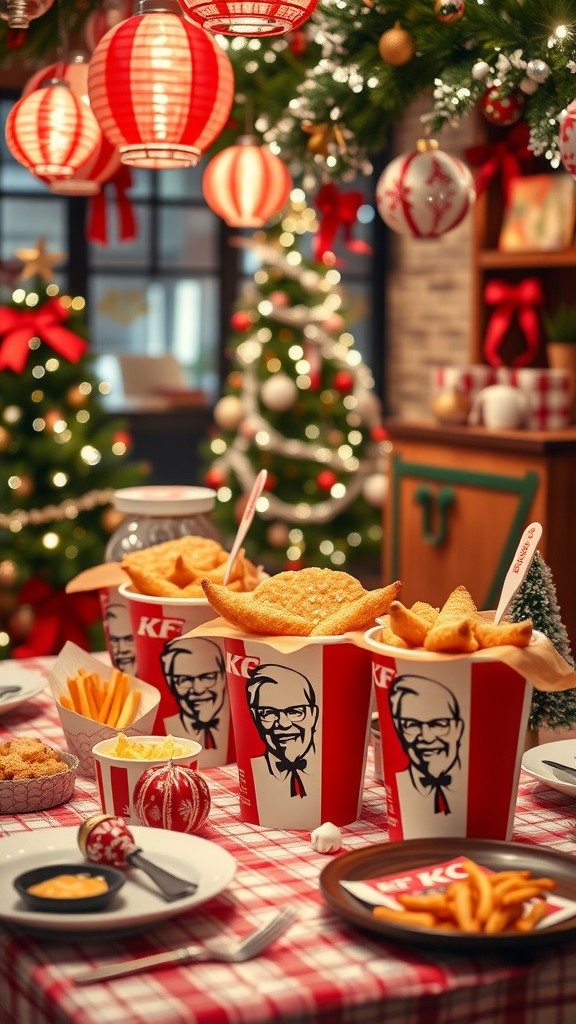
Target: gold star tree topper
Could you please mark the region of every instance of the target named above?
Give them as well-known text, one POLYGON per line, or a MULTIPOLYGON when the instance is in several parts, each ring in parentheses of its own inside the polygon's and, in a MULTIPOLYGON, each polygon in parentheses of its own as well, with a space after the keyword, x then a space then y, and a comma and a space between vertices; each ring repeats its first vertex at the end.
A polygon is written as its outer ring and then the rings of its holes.
POLYGON ((16 250, 15 255, 24 265, 18 279, 24 281, 39 276, 48 283, 54 281, 54 266, 62 262, 65 258, 65 254, 59 253, 51 253, 46 250, 45 238, 39 238, 35 247, 16 250))

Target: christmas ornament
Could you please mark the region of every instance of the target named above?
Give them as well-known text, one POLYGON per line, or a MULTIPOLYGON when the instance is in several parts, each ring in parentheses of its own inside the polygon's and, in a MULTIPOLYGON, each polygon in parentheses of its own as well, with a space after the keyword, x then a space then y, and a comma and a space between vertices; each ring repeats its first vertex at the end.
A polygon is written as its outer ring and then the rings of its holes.
POLYGON ((570 175, 576 180, 576 99, 567 108, 564 117, 560 120, 559 141, 559 147, 561 159, 564 166, 570 175))
POLYGON ((246 331, 251 327, 253 322, 251 316, 247 313, 241 310, 239 310, 232 314, 230 321, 231 326, 233 330, 242 332, 246 331))
POLYGON ((415 151, 398 157, 387 166, 379 178, 376 188, 376 204, 381 217, 393 231, 418 237, 439 237, 459 225, 471 209, 475 196, 475 190, 472 174, 462 161, 439 150, 436 140, 420 140, 415 151))
POLYGON ((286 40, 290 49, 295 56, 298 57, 302 56, 306 51, 308 43, 306 32, 302 29, 297 29, 286 34, 286 40))
POLYGON ((91 58, 88 80, 90 103, 102 130, 112 144, 120 150, 122 162, 136 166, 157 169, 195 165, 222 130, 228 119, 232 105, 234 86, 232 66, 227 55, 211 36, 184 16, 178 0, 142 0, 137 13, 114 27, 100 40, 91 58))
POLYGON ((37 242, 35 247, 16 250, 15 255, 24 264, 19 276, 20 280, 24 281, 38 276, 49 283, 54 281, 54 266, 62 262, 66 258, 64 253, 50 253, 46 251, 44 238, 40 238, 37 242))
POLYGON ((313 13, 318 0, 240 0, 182 0, 183 8, 190 19, 211 33, 217 34, 264 37, 283 34, 302 25, 313 13))
POLYGON ((526 69, 526 73, 528 77, 538 84, 543 84, 549 76, 551 72, 550 66, 540 59, 534 59, 527 62, 526 69))
POLYGON ((274 548, 285 548, 289 541, 289 528, 285 523, 277 522, 270 525, 266 532, 266 539, 269 545, 274 548))
POLYGON ((202 182, 203 195, 208 206, 231 227, 258 227, 263 225, 287 203, 292 187, 292 179, 284 162, 267 148, 259 145, 256 137, 247 135, 241 137, 237 144, 220 151, 207 165, 202 182))
POLYGON ((13 157, 35 175, 54 179, 70 177, 94 155, 99 140, 100 130, 92 111, 70 88, 69 84, 61 80, 54 80, 52 84, 35 90, 15 103, 8 113, 5 131, 7 145, 13 157))
POLYGON ((285 292, 281 291, 273 291, 268 297, 270 301, 275 306, 281 308, 285 308, 290 305, 290 301, 289 297, 285 292))
POLYGON ((435 14, 438 20, 443 23, 451 23, 460 19, 464 13, 465 6, 463 0, 435 0, 434 9, 435 14))
POLYGON ((386 475, 382 473, 377 473, 365 479, 362 489, 363 496, 367 503, 373 507, 380 508, 384 506, 388 492, 388 479, 386 475))
POLYGON ((330 491, 337 482, 338 478, 334 472, 330 470, 322 470, 317 477, 317 484, 320 489, 326 491, 330 491))
POLYGON ((483 81, 487 77, 490 72, 490 65, 485 61, 480 60, 473 65, 471 73, 474 80, 479 81, 483 81))
POLYGON ((519 90, 526 95, 533 95, 537 91, 538 87, 538 83, 528 78, 525 78, 520 81, 519 86, 519 90))
POLYGON ((337 334, 341 332, 345 325, 345 319, 339 314, 333 314, 323 323, 324 329, 328 332, 337 334))
POLYGON ((499 86, 494 85, 487 89, 481 101, 481 109, 486 120, 495 125, 508 126, 513 124, 521 118, 525 102, 523 94, 519 91, 507 93, 499 86))
POLYGON ((235 390, 241 390, 243 385, 243 374, 239 371, 231 371, 227 378, 228 385, 235 390))
POLYGON ((324 157, 346 152, 346 145, 343 130, 337 122, 331 122, 315 123, 304 119, 299 126, 309 137, 306 148, 315 155, 324 157))
POLYGON ((243 402, 238 396, 232 395, 227 395, 218 400, 214 408, 213 414, 215 422, 221 429, 233 431, 236 430, 241 421, 244 414, 244 406, 243 402))
POLYGON ((11 488, 18 498, 19 499, 26 499, 34 492, 34 482, 31 476, 23 474, 16 478, 16 484, 11 488))
POLYGON ((147 826, 195 834, 202 827, 209 813, 211 801, 209 787, 203 776, 192 768, 175 765, 171 762, 165 765, 151 766, 144 771, 136 783, 133 794, 133 804, 135 812, 141 823, 147 826))
POLYGON ((31 21, 37 19, 48 11, 52 6, 54 0, 0 0, 0 18, 7 22, 9 29, 18 29, 23 30, 27 29, 31 21))
POLYGON ((217 491, 226 481, 226 475, 224 471, 217 467, 213 467, 207 471, 204 480, 205 486, 217 491))
POLYGON ((5 559, 0 562, 0 587, 9 588, 14 586, 18 578, 18 572, 16 564, 10 559, 5 559))
POLYGON ((354 377, 347 371, 339 371, 334 376, 332 383, 333 387, 341 394, 348 394, 353 390, 354 384, 354 377))
POLYGON ((62 421, 63 417, 62 412, 56 409, 50 409, 52 410, 47 410, 43 417, 47 428, 52 431, 58 422, 62 421))
POLYGON ((411 59, 414 54, 415 50, 414 42, 409 32, 402 28, 398 20, 392 28, 383 33, 378 42, 378 48, 381 59, 386 63, 395 66, 401 66, 407 63, 411 59))
POLYGON ((84 393, 79 386, 73 386, 66 391, 66 400, 71 407, 76 409, 80 409, 84 407, 88 400, 88 395, 84 393))
POLYGON ((358 211, 365 202, 365 198, 362 192, 358 190, 343 192, 333 183, 327 183, 321 187, 314 200, 320 215, 319 229, 314 238, 313 251, 313 259, 333 265, 336 261, 333 252, 338 234, 342 231, 346 248, 357 253, 367 254, 372 252, 371 247, 361 240, 352 238, 352 228, 357 222, 358 211))
POLYGON ((276 373, 263 382, 260 392, 260 397, 264 406, 270 410, 276 412, 284 412, 291 408, 294 404, 298 395, 298 390, 294 381, 285 374, 281 373, 276 373))
POLYGON ((463 424, 467 422, 471 404, 469 396, 455 389, 439 393, 433 400, 431 405, 432 411, 437 420, 443 423, 448 423, 463 424))
POLYGON ((381 442, 385 441, 389 439, 389 435, 387 429, 382 425, 378 425, 371 430, 371 438, 376 442, 381 442))

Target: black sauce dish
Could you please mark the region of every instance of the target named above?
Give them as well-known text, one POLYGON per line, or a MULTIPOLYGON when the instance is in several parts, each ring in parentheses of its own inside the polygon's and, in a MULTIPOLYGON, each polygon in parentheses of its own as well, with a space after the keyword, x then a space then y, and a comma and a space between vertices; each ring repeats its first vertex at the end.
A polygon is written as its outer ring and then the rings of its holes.
POLYGON ((13 885, 29 910, 52 913, 89 913, 104 910, 124 884, 125 876, 121 871, 112 867, 83 863, 79 864, 55 864, 31 869, 13 879, 13 885), (60 875, 73 875, 96 876, 104 878, 107 883, 107 891, 90 896, 63 898, 56 898, 37 895, 27 891, 31 886, 60 875))

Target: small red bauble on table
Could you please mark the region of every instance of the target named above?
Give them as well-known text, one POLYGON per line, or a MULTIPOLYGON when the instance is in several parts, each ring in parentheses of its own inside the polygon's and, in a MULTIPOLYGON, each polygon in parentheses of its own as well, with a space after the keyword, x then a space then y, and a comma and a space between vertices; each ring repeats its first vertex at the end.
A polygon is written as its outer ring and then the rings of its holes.
POLYGON ((195 833, 202 827, 209 813, 211 800, 208 786, 203 776, 194 769, 169 763, 165 765, 151 766, 142 773, 134 788, 133 801, 135 813, 143 825, 188 833, 195 833))
POLYGON ((433 238, 441 236, 459 225, 471 209, 475 199, 475 189, 472 175, 468 167, 459 159, 440 150, 436 141, 431 138, 418 141, 415 151, 396 158, 385 168, 378 181, 376 188, 376 203, 380 216, 391 229, 399 233, 421 238, 433 238))
POLYGON ((500 86, 492 86, 486 90, 481 102, 481 107, 484 117, 491 123, 496 125, 507 126, 514 124, 520 119, 524 108, 525 100, 524 94, 520 90, 510 93, 504 92, 500 86))

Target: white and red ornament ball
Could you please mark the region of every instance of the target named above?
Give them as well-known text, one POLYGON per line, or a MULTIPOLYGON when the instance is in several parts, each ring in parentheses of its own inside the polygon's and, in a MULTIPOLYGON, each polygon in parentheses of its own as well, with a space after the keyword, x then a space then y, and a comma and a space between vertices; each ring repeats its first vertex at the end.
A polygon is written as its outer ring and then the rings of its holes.
POLYGON ((389 228, 400 234, 405 234, 420 238, 436 238, 456 228, 469 213, 475 200, 475 188, 472 174, 466 164, 457 158, 440 150, 435 140, 420 140, 415 151, 397 157, 383 171, 376 185, 376 205, 380 215, 389 228))
POLYGON ((383 473, 375 473, 367 478, 363 484, 362 493, 364 498, 369 505, 375 508, 382 508, 385 504, 388 492, 388 477, 383 473))
POLYGON ((148 767, 137 780, 133 794, 133 804, 136 815, 143 825, 194 834, 200 830, 209 813, 211 801, 209 787, 203 776, 194 769, 169 762, 164 765, 148 767))
POLYGON ((576 179, 576 99, 568 105, 565 114, 560 123, 559 140, 559 147, 562 164, 571 176, 576 179))
POLYGON ((482 112, 487 121, 493 124, 503 126, 509 126, 517 122, 522 115, 525 103, 525 96, 520 90, 510 93, 504 92, 501 87, 494 85, 487 89, 481 101, 482 112))

